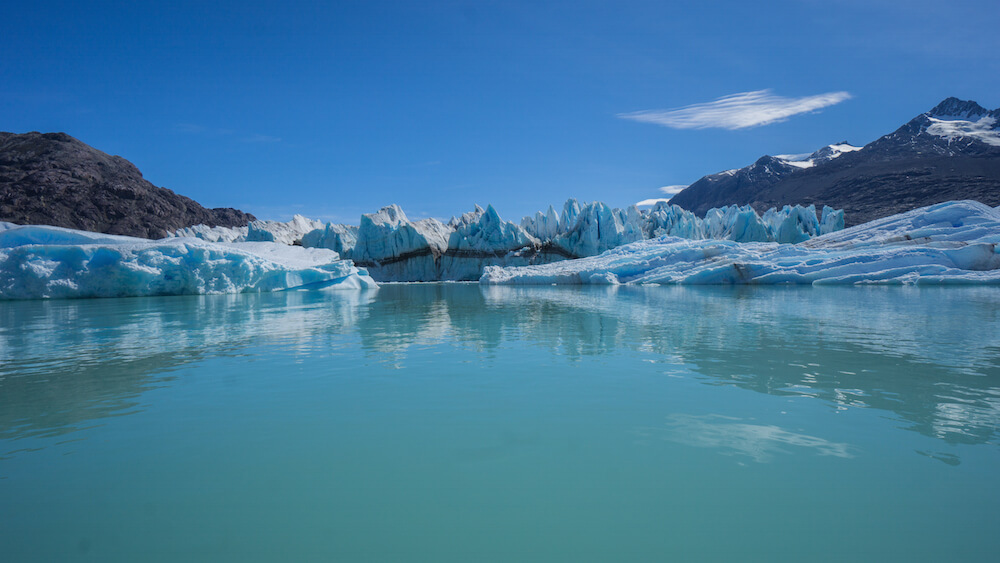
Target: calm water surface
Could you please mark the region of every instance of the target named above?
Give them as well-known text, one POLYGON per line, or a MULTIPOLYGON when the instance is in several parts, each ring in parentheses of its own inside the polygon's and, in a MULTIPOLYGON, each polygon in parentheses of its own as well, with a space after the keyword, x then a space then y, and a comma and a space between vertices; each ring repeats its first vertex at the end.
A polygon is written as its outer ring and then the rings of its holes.
POLYGON ((996 561, 1000 546, 1000 288, 482 288, 477 285, 385 285, 379 291, 0 303, 0 561, 996 561))

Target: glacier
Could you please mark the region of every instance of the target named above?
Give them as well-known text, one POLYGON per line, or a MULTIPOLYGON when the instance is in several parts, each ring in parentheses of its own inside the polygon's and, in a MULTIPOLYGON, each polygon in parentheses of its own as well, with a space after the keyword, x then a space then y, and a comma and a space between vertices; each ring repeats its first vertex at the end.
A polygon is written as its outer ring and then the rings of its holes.
POLYGON ((104 234, 47 226, 2 224, 0 228, 0 299, 75 298, 258 292, 301 289, 366 289, 378 286, 363 268, 358 268, 331 250, 287 245, 274 242, 212 242, 198 238, 178 237, 154 240, 104 234))
MULTIPOLYGON (((518 267, 486 267, 479 283, 489 285, 550 284, 1000 284, 1000 210, 974 201, 952 201, 921 208, 846 229, 827 232, 792 245, 775 242, 742 242, 717 238, 696 240, 665 234, 657 238, 624 245, 594 256, 542 265, 518 267)), ((803 218, 796 212, 768 219, 767 225, 788 226, 786 231, 807 234, 843 219, 831 211, 821 220, 803 218)))
MULTIPOLYGON (((582 203, 571 198, 564 204, 561 215, 551 205, 546 212, 523 218, 520 224, 503 220, 492 206, 480 207, 444 222, 431 218, 411 221, 398 205, 387 206, 375 213, 363 214, 359 227, 330 223, 301 234, 308 225, 304 219, 294 219, 301 237, 294 241, 307 248, 327 248, 365 268, 379 281, 478 280, 486 266, 528 266, 596 255, 619 246, 667 235, 689 239, 722 239, 740 242, 761 241, 797 243, 844 227, 843 212, 825 207, 818 219, 815 207, 790 206, 768 210, 762 217, 750 206, 732 206, 710 210, 703 219, 675 205, 660 202, 648 210, 612 208, 601 202, 582 203)), ((199 226, 177 232, 206 238, 217 236, 220 230, 199 226)), ((291 230, 290 223, 271 223, 260 228, 291 230)))

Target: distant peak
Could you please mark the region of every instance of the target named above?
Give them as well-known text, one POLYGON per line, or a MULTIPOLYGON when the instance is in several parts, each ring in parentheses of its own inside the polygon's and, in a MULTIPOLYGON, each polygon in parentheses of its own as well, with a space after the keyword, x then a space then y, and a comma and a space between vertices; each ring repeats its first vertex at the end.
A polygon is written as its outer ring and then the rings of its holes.
POLYGON ((991 112, 984 108, 974 101, 968 100, 963 100, 953 97, 948 97, 928 112, 929 116, 937 118, 945 118, 974 120, 991 112))

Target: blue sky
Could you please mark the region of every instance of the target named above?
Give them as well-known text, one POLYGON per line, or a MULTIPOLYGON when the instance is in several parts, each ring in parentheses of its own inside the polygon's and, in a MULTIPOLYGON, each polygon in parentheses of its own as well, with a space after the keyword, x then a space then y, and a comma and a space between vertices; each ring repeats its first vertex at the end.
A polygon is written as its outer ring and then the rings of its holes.
POLYGON ((658 195, 660 186, 691 183, 705 174, 746 165, 763 154, 804 153, 834 142, 868 143, 951 95, 1000 107, 1000 3, 853 0, 773 2, 333 2, 329 3, 225 2, 41 2, 7 3, 0 25, 0 131, 64 131, 100 149, 132 160, 149 180, 212 206, 236 206, 264 218, 287 219, 293 213, 356 224, 359 215, 396 202, 412 217, 449 217, 488 202, 512 220, 572 197, 623 206, 658 195), (807 111, 755 126, 679 128, 672 110, 749 92, 807 111), (667 113, 666 126, 651 117, 667 113))

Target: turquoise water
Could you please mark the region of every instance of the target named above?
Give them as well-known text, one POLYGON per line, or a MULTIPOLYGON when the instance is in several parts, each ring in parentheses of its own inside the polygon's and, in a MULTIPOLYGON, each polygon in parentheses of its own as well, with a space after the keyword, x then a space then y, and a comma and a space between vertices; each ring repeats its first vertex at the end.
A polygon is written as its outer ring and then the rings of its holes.
POLYGON ((0 303, 0 561, 995 561, 1000 545, 1000 288, 497 288, 445 285, 385 285, 375 293, 312 293, 0 303))

